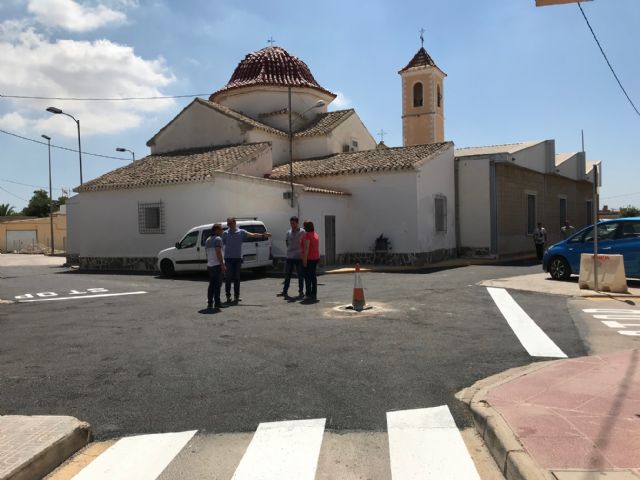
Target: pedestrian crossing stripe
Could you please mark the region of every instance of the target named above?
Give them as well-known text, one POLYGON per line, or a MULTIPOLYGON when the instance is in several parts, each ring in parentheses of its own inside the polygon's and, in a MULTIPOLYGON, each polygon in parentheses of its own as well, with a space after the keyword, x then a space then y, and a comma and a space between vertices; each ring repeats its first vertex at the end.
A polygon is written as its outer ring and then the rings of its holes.
MULTIPOLYGON (((432 408, 387 412, 389 451, 392 480, 434 479, 481 480, 448 407, 444 405, 432 408)), ((315 419, 260 423, 231 480, 312 480, 316 477, 326 419, 315 419)), ((72 480, 156 480, 193 437, 196 431, 156 434, 126 437, 118 441, 75 476, 72 480)))
POLYGON ((536 357, 567 358, 567 356, 546 334, 529 316, 516 302, 505 289, 499 288, 487 287, 487 290, 505 319, 524 348, 530 355, 536 357))
POLYGON ((196 430, 183 432, 143 435, 123 438, 113 445, 75 476, 72 480, 155 480, 196 433, 196 430))

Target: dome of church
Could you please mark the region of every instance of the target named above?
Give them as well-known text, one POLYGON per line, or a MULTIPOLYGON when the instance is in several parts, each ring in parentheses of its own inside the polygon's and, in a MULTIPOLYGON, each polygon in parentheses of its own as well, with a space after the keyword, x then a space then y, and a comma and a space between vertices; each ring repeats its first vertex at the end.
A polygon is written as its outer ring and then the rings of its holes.
POLYGON ((290 54, 284 49, 280 47, 267 47, 255 52, 251 52, 239 63, 229 81, 224 87, 211 95, 209 99, 214 102, 217 95, 239 88, 257 86, 264 86, 305 87, 314 89, 335 97, 336 95, 320 86, 316 81, 307 65, 300 59, 290 54))

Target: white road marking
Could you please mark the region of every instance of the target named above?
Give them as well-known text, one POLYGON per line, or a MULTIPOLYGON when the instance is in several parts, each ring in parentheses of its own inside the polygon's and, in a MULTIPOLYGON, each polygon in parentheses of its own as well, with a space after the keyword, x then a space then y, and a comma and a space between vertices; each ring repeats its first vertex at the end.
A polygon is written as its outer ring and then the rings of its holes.
POLYGON ((251 442, 233 476, 231 480, 313 480, 315 476, 326 419, 318 419, 262 423, 258 427, 251 442))
POLYGON ((602 324, 613 329, 619 329, 616 333, 627 336, 640 336, 640 330, 626 330, 627 327, 640 327, 640 323, 622 323, 619 321, 634 322, 640 322, 640 310, 636 309, 583 309, 583 312, 590 314, 596 319, 600 320, 602 324))
POLYGON ((120 296, 129 295, 134 295, 145 294, 149 292, 143 291, 137 291, 135 292, 112 293, 106 294, 88 295, 72 297, 54 297, 37 299, 29 300, 18 300, 18 303, 41 302, 46 301, 74 300, 91 298, 106 297, 120 296))
POLYGON ((450 479, 463 480, 481 480, 448 408, 445 404, 439 407, 392 412, 387 412, 387 425, 392 476, 393 480, 411 480, 415 479, 436 480, 450 479))
POLYGON ((567 358, 567 356, 544 332, 527 314, 515 301, 505 289, 489 287, 487 289, 502 314, 523 346, 532 357, 542 357, 567 358))
POLYGON ((74 477, 73 480, 155 480, 167 466, 192 438, 197 431, 144 435, 122 438, 98 457, 74 477))

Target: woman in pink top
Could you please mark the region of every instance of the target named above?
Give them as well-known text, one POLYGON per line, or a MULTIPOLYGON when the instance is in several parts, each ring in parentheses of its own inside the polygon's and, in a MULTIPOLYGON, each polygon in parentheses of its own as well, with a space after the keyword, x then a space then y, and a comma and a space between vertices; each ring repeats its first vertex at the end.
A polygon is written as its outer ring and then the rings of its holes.
POLYGON ((320 258, 319 245, 319 235, 315 232, 313 222, 307 220, 303 224, 305 233, 301 240, 301 244, 303 271, 305 282, 305 296, 307 300, 317 301, 317 280, 316 269, 320 258))

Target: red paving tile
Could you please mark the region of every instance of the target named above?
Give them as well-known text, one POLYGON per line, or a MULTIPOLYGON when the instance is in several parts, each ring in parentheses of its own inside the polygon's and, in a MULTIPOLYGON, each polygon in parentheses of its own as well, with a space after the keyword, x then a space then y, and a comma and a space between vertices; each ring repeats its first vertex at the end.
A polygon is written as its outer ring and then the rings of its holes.
POLYGON ((595 357, 585 357, 560 361, 496 387, 489 392, 486 399, 505 419, 532 457, 542 466, 549 469, 604 470, 614 468, 628 468, 640 473, 640 351, 634 350, 595 357))
POLYGON ((522 444, 537 462, 541 466, 548 469, 566 469, 573 468, 596 469, 611 469, 613 466, 593 444, 585 438, 579 437, 531 437, 522 440, 522 444))

